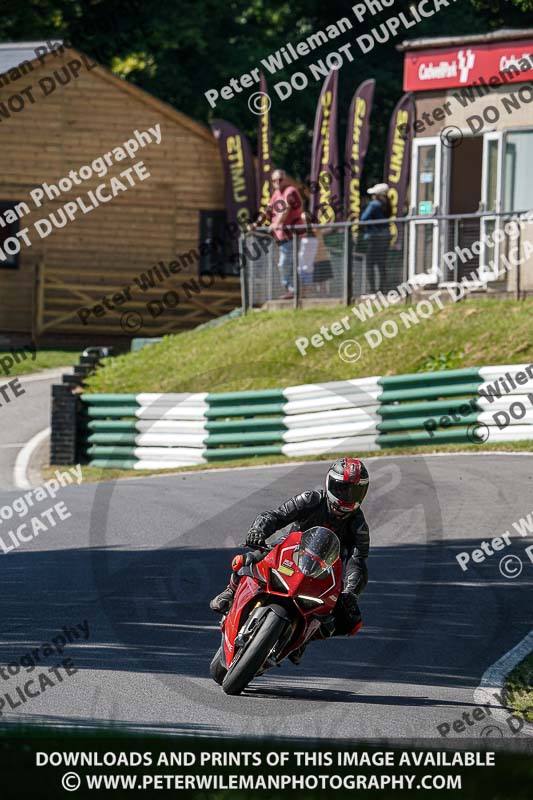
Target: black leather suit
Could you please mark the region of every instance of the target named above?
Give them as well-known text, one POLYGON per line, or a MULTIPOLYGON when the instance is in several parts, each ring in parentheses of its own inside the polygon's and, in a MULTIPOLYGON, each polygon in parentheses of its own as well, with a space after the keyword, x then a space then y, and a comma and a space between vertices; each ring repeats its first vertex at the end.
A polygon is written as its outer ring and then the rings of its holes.
MULTIPOLYGON (((348 516, 340 518, 334 516, 329 512, 325 490, 304 492, 289 499, 278 508, 258 515, 251 526, 250 533, 260 533, 265 539, 292 522, 291 530, 305 531, 316 526, 324 526, 335 532, 339 538, 341 547, 341 558, 344 565, 343 592, 352 595, 356 601, 368 583, 368 573, 366 562, 369 551, 369 529, 363 512, 360 508, 348 516)), ((335 610, 336 623, 335 628, 335 635, 346 634, 360 616, 358 606, 354 605, 347 614, 343 604, 339 602, 335 610)))

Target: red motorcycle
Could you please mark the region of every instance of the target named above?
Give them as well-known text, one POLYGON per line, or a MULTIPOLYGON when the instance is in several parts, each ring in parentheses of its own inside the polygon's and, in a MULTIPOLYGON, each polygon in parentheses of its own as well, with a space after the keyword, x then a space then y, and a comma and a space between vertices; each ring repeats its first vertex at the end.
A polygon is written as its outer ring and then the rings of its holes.
MULTIPOLYGON (((310 640, 326 619, 330 618, 341 591, 343 566, 340 557, 340 543, 335 533, 325 527, 314 527, 303 533, 294 532, 272 548, 261 561, 240 567, 237 574, 242 575, 230 612, 221 620, 222 642, 210 665, 210 675, 229 695, 239 695, 253 678, 267 669, 280 664, 289 654, 310 640)), ((361 627, 360 622, 351 634, 361 627)))

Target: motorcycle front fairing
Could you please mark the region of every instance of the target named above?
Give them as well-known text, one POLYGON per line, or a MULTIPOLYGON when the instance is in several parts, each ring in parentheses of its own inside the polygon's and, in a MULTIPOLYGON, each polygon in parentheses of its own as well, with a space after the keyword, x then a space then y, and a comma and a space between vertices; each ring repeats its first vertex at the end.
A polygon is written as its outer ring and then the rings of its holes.
POLYGON ((310 639, 319 628, 323 619, 332 613, 339 596, 342 578, 342 562, 339 558, 319 576, 305 575, 298 566, 298 550, 302 536, 301 532, 293 532, 271 550, 263 559, 239 571, 242 576, 231 610, 222 623, 223 649, 226 667, 230 665, 235 653, 235 641, 242 626, 249 617, 254 608, 274 603, 284 607, 293 621, 291 634, 275 660, 280 661, 292 651, 310 639))
POLYGON ((242 624, 249 616, 251 609, 256 605, 260 605, 260 598, 264 596, 265 590, 265 586, 258 583, 257 579, 244 575, 240 582, 230 612, 224 618, 221 625, 222 631, 222 647, 225 659, 225 664, 228 668, 233 659, 235 652, 235 642, 242 624))

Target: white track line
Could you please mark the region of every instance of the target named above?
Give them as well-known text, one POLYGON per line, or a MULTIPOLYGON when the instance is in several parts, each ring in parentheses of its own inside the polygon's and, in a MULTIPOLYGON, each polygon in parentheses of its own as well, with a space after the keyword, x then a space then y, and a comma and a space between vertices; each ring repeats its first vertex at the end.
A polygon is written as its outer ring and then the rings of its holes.
MULTIPOLYGON (((16 458, 13 474, 13 481, 16 488, 23 489, 28 489, 32 488, 27 476, 28 467, 32 456, 35 451, 51 434, 51 428, 47 427, 32 437, 27 443, 20 445, 21 449, 16 458)), ((49 380, 60 377, 72 371, 72 367, 60 367, 46 370, 36 374, 24 375, 17 376, 22 383, 37 381, 49 380)), ((4 447, 14 447, 11 444, 4 447)))
MULTIPOLYGON (((479 685, 474 692, 474 702, 484 706, 491 706, 493 716, 502 721, 506 721, 513 713, 504 709, 495 695, 501 696, 507 675, 523 660, 533 651, 533 630, 527 636, 486 670, 482 677, 479 685)), ((525 723, 519 734, 533 737, 533 724, 525 723)))
POLYGON ((35 450, 50 436, 51 430, 49 426, 35 435, 25 444, 17 455, 14 467, 13 480, 16 487, 20 489, 28 489, 32 488, 27 476, 28 466, 35 450))

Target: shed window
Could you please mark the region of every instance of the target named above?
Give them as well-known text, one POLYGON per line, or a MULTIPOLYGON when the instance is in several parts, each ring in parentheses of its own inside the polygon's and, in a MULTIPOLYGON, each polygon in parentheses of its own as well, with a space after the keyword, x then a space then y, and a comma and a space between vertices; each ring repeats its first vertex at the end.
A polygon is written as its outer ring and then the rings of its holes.
POLYGON ((0 258, 0 268, 15 269, 19 268, 19 253, 11 254, 4 251, 4 244, 7 239, 14 236, 18 233, 20 226, 20 221, 18 218, 11 222, 7 222, 6 217, 13 216, 6 213, 14 209, 17 204, 17 201, 0 201, 0 249, 5 258, 0 258))
POLYGON ((232 235, 227 223, 226 212, 221 210, 200 211, 200 244, 199 248, 200 256, 200 274, 239 275, 238 249, 239 235, 232 235))

